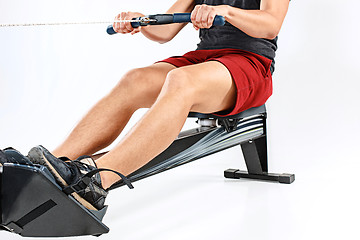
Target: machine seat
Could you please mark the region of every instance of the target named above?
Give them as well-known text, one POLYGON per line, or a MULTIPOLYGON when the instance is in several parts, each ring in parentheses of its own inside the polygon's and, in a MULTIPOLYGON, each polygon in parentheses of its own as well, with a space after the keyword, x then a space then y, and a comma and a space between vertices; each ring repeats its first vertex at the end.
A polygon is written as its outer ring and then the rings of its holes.
POLYGON ((188 116, 189 117, 199 118, 204 119, 210 119, 208 118, 217 119, 241 119, 252 116, 257 115, 265 115, 266 113, 266 109, 265 104, 258 107, 254 107, 244 111, 237 114, 224 117, 215 115, 213 114, 207 114, 195 112, 190 112, 188 116))

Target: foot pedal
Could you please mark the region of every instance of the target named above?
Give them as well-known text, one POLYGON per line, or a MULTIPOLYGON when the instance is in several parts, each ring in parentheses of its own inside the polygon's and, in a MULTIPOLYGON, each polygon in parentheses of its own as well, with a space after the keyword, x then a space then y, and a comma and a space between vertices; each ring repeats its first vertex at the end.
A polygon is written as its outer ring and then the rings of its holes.
POLYGON ((108 227, 102 223, 102 219, 106 212, 107 206, 99 211, 93 211, 86 208, 70 196, 66 195, 56 183, 45 167, 41 166, 31 166, 11 164, 5 164, 2 173, 0 173, 0 180, 1 202, 0 206, 1 220, 0 228, 28 237, 60 237, 90 235, 98 236, 109 231, 108 227))

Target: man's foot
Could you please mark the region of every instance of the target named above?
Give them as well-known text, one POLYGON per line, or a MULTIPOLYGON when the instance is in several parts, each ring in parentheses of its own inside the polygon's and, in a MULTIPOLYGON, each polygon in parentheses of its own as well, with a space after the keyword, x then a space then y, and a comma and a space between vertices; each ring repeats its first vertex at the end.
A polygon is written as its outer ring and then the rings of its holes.
POLYGON ((107 192, 103 188, 101 184, 101 179, 94 161, 89 157, 83 157, 74 161, 64 161, 54 156, 46 149, 42 146, 38 146, 31 149, 28 156, 32 163, 39 164, 46 166, 53 175, 60 186, 63 187, 63 191, 71 195, 85 207, 91 210, 99 210, 103 208, 107 192), (87 182, 83 181, 85 174, 87 177, 87 182))
POLYGON ((3 150, 0 150, 0 165, 4 165, 4 163, 13 163, 25 165, 33 165, 33 163, 25 156, 15 149, 11 148, 7 148, 3 150))

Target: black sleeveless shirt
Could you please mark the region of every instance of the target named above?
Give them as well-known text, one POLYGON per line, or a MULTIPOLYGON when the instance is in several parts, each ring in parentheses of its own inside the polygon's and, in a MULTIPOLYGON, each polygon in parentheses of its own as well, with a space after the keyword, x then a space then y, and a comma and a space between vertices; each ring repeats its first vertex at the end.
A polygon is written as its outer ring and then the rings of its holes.
MULTIPOLYGON (((208 29, 200 29, 199 35, 200 41, 197 48, 198 50, 211 49, 232 48, 239 49, 255 53, 263 56, 271 60, 272 60, 271 71, 272 73, 274 69, 274 64, 275 52, 277 48, 277 37, 271 40, 259 38, 255 38, 248 35, 242 31, 230 24, 231 23, 226 22, 224 26, 214 26, 208 29)), ((220 5, 228 5, 239 8, 243 9, 252 10, 259 10, 261 0, 195 0, 195 4, 220 5)))

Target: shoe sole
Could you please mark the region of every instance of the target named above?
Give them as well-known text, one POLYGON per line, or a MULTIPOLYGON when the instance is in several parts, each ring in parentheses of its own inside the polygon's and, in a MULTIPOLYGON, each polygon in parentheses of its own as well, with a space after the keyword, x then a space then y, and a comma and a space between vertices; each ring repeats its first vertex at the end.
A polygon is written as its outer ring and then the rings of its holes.
MULTIPOLYGON (((46 166, 56 179, 59 184, 63 187, 67 187, 68 185, 66 182, 56 170, 39 149, 36 149, 36 152, 32 151, 29 155, 29 156, 32 160, 32 162, 38 164, 46 166)), ((73 197, 80 203, 85 207, 90 210, 92 210, 99 211, 94 206, 75 192, 70 194, 73 197)))

